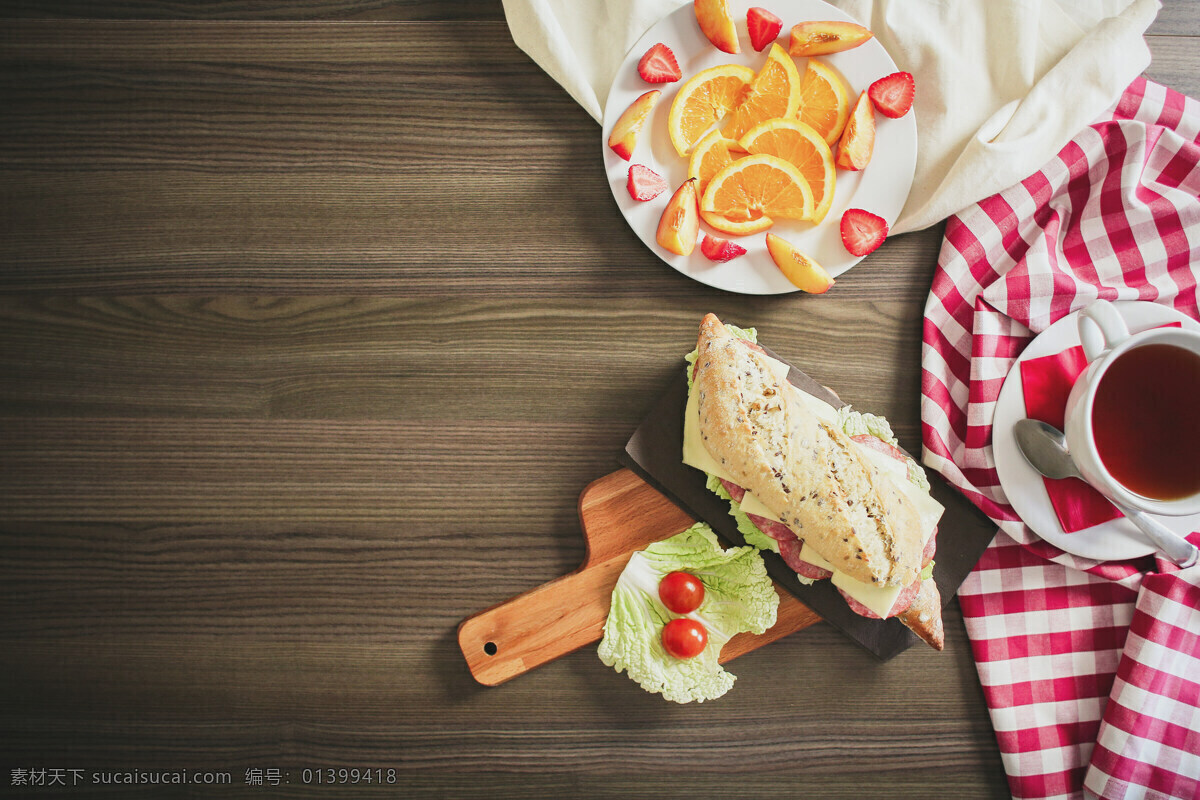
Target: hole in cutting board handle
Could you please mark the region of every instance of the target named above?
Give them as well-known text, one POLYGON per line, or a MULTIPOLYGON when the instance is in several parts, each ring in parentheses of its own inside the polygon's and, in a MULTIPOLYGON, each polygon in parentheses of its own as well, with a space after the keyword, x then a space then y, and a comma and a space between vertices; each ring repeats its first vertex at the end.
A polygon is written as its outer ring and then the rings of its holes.
POLYGON ((497 646, 494 642, 488 641, 490 642, 485 643, 483 648, 485 653, 489 656, 494 656, 499 651, 497 646))

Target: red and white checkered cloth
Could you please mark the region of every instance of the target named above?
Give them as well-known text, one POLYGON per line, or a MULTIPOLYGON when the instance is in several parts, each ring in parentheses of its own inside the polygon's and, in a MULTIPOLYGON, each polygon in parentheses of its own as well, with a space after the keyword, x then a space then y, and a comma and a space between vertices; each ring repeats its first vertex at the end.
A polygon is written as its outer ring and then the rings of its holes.
POLYGON ((1200 798, 1200 565, 1183 571, 1152 557, 1121 563, 1098 563, 1070 556, 1036 537, 1018 518, 999 483, 991 450, 991 421, 1002 382, 1029 341, 1053 322, 1099 298, 1161 302, 1197 319, 1197 275, 1200 263, 1200 102, 1139 78, 1126 91, 1109 116, 1078 134, 1042 171, 950 219, 924 318, 922 413, 925 460, 993 519, 1001 530, 959 591, 960 603, 1013 795, 1020 798, 1200 798))

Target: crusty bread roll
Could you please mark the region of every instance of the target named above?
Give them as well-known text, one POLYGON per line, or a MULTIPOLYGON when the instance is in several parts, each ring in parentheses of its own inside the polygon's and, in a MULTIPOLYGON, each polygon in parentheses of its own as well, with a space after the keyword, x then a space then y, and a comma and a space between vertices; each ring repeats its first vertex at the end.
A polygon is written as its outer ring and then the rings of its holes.
POLYGON ((944 647, 944 630, 941 611, 941 595, 936 583, 932 578, 921 581, 919 593, 910 606, 897 617, 909 628, 934 649, 941 651, 944 647))
POLYGON ((711 455, 745 488, 758 498, 815 551, 850 578, 872 585, 907 586, 919 577, 924 544, 918 511, 891 478, 869 462, 840 428, 817 417, 798 397, 799 390, 775 375, 764 355, 729 332, 716 316, 708 314, 701 323, 693 387, 697 394, 702 442, 711 455))

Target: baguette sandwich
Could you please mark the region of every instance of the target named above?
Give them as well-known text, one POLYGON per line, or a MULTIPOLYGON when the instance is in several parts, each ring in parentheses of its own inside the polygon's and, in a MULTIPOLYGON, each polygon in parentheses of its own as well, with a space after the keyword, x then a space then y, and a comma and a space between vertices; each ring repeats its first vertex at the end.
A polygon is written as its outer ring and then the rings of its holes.
POLYGON ((837 408, 794 387, 787 379, 788 366, 768 355, 756 344, 753 332, 725 325, 711 313, 701 323, 696 351, 689 356, 689 394, 684 424, 683 462, 708 474, 708 487, 727 501, 748 544, 777 552, 804 583, 830 579, 854 612, 878 620, 895 616, 937 651, 944 645, 940 594, 932 576, 937 524, 943 509, 928 493, 928 484, 919 466, 900 450, 883 418, 837 408))

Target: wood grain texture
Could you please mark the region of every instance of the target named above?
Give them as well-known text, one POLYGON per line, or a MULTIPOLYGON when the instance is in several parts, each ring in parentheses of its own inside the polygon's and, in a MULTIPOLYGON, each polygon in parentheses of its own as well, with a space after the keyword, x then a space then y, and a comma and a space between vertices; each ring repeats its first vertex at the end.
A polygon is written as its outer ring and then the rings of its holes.
MULTIPOLYGON (((295 0, 288 2, 273 0, 199 0, 195 2, 172 2, 168 0, 127 0, 99 3, 82 0, 60 0, 52 4, 30 0, 0 0, 0 18, 201 20, 207 19, 248 20, 352 20, 371 19, 386 20, 503 19, 502 4, 496 0, 460 0, 450 3, 427 0, 295 0)), ((1172 0, 1161 9, 1149 31, 1153 35, 1200 35, 1200 0, 1172 0)))
MULTIPOLYGON (((1200 0, 1172 0, 1163 3, 1155 20, 1147 32, 1149 36, 1165 35, 1169 36, 1192 37, 1200 36, 1200 0)), ((1186 92, 1194 96, 1194 92, 1186 92)))
POLYGON ((33 0, 0 0, 0 18, 128 20, 164 20, 168 21, 205 20, 251 21, 260 20, 294 21, 299 20, 322 21, 373 20, 399 21, 454 20, 472 21, 504 19, 502 4, 497 0, 456 0, 449 2, 434 0, 291 0, 287 2, 276 0, 196 0, 192 2, 164 0, 128 0, 98 3, 85 0, 60 0, 50 3, 33 0))
MULTIPOLYGON (((957 604, 946 608, 947 651, 912 650, 882 665, 822 623, 735 660, 736 687, 722 701, 680 708, 642 692, 584 648, 492 690, 477 685, 463 662, 454 631, 464 617, 571 571, 586 555, 575 502, 586 484, 616 468, 616 456, 692 343, 703 312, 761 328, 773 347, 857 407, 887 414, 908 449, 919 448, 920 316, 942 237, 939 228, 893 238, 823 297, 737 297, 698 285, 665 266, 625 227, 603 177, 598 126, 511 42, 499 2, 60 2, 0 1, 0 529, 0 795, 13 768, 228 770, 235 785, 221 796, 262 796, 269 790, 243 785, 245 769, 284 768, 291 778, 270 796, 541 797, 931 797, 1001 798, 1009 795, 957 604), (394 767, 396 784, 348 787, 302 784, 305 767, 394 767)), ((1169 1, 1150 32, 1151 77, 1200 97, 1197 2, 1169 1)), ((951 527, 991 525, 964 500, 937 486, 951 527)), ((95 796, 161 797, 164 791, 106 788, 95 796)))
MULTIPOLYGON (((895 301, 822 303, 820 298, 794 296, 770 302, 704 291, 666 306, 654 296, 565 300, 463 296, 449 298, 200 296, 40 297, 0 296, 0 369, 10 379, 0 383, 0 416, 204 418, 387 420, 477 425, 506 420, 532 424, 613 424, 612 441, 624 443, 694 341, 697 320, 710 311, 727 320, 763 327, 780 352, 796 353, 797 364, 853 404, 875 401, 877 410, 899 420, 915 416, 919 386, 902 366, 919 358, 921 308, 895 301), (574 387, 589 387, 603 375, 604 392, 546 386, 549 375, 574 387), (845 369, 846 352, 870 353, 872 358, 855 371, 845 369), (454 403, 445 403, 446 386, 453 382, 454 403)), ((901 435, 915 448, 918 430, 898 422, 901 435)))
MULTIPOLYGON (((695 296, 694 283, 667 267, 624 225, 602 172, 598 128, 567 94, 514 46, 504 23, 437 24, 167 23, 18 21, 6 24, 7 40, 0 72, 0 166, 13 197, 21 198, 0 223, 0 291, 331 293, 427 295, 461 291, 560 297, 652 295, 670 300, 695 296), (469 123, 444 108, 448 95, 474 110, 469 123)), ((938 237, 896 237, 888 260, 872 259, 836 290, 846 297, 907 296, 918 302, 936 256, 938 237)))

